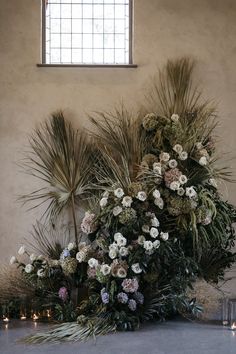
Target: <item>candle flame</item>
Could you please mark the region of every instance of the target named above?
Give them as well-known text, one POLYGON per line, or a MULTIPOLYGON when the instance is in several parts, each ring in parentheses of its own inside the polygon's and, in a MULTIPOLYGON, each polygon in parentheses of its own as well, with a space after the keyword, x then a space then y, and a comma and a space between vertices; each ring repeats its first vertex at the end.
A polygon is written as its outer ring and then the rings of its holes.
POLYGON ((33 317, 32 317, 34 321, 40 319, 38 318, 40 317, 35 314, 33 314, 33 317))
POLYGON ((231 324, 231 329, 234 330, 236 329, 236 322, 233 322, 232 326, 231 324))

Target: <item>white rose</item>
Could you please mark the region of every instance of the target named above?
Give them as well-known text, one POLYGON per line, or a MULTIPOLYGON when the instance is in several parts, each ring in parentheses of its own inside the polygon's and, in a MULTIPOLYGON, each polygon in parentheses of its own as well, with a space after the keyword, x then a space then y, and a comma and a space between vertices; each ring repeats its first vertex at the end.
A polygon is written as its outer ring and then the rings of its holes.
POLYGON ((119 232, 118 232, 114 234, 114 240, 117 241, 118 239, 119 238, 124 236, 119 232))
POLYGON ((159 234, 159 232, 157 228, 153 227, 152 227, 150 231, 150 235, 152 238, 156 238, 159 234))
POLYGON ((140 274, 142 271, 141 267, 140 269, 140 264, 138 263, 136 263, 132 265, 131 268, 135 274, 140 274))
POLYGON ((180 154, 183 150, 183 149, 182 145, 178 144, 177 144, 175 145, 174 145, 173 149, 176 153, 180 154))
POLYGON ((156 250, 157 249, 160 247, 160 240, 156 240, 153 242, 153 246, 156 250))
POLYGON ((181 186, 177 191, 177 193, 179 196, 183 196, 185 192, 185 191, 181 186))
POLYGON ((122 188, 118 188, 114 191, 114 195, 118 198, 121 198, 124 194, 124 192, 122 188))
POLYGON ((156 200, 156 198, 160 198, 160 194, 159 190, 155 189, 152 194, 153 194, 153 196, 156 200))
POLYGON ((155 217, 154 216, 151 220, 151 223, 153 227, 159 227, 160 225, 160 224, 159 220, 155 217))
POLYGON ((125 247, 121 247, 119 251, 119 253, 122 257, 126 257, 127 256, 129 252, 128 253, 128 248, 125 247))
POLYGON ((176 160, 175 159, 171 159, 168 164, 170 168, 176 168, 178 164, 176 160))
POLYGON ((110 249, 109 252, 109 256, 111 259, 115 259, 117 256, 117 251, 114 249, 110 249))
POLYGON ((125 237, 121 236, 119 236, 116 241, 118 246, 120 246, 121 247, 126 245, 127 243, 127 241, 125 237))
POLYGON ((119 267, 117 271, 117 277, 121 278, 125 278, 127 276, 127 272, 126 272, 125 268, 121 267, 119 267))
POLYGON ((91 258, 88 260, 88 264, 90 268, 97 268, 99 263, 98 262, 95 258, 91 258))
POLYGON ((179 155, 179 159, 183 161, 187 159, 188 157, 188 153, 186 151, 182 151, 179 155))
POLYGON ((186 196, 189 196, 187 197, 192 198, 196 196, 197 194, 193 186, 189 187, 187 187, 186 190, 186 196))
POLYGON ((172 114, 171 119, 174 123, 177 123, 179 120, 179 115, 177 114, 172 114))
POLYGON ((18 254, 21 255, 25 254, 26 252, 25 246, 21 246, 18 251, 18 254))
POLYGON ((199 164, 202 166, 206 166, 208 162, 206 157, 204 156, 202 156, 199 160, 199 164))
POLYGON ((103 208, 107 205, 108 201, 108 198, 107 197, 103 197, 100 201, 100 205, 102 209, 103 208))
POLYGON ((80 264, 81 263, 84 262, 86 258, 86 253, 82 251, 79 251, 78 253, 77 251, 76 258, 80 264))
POLYGON ((111 243, 113 244, 109 245, 109 250, 112 250, 117 251, 118 249, 118 245, 115 243, 111 243))
POLYGON ((142 226, 142 231, 146 233, 149 233, 150 229, 149 225, 146 225, 146 224, 142 226))
POLYGON ((164 203, 163 199, 161 198, 157 198, 154 200, 154 204, 160 208, 161 209, 163 209, 164 203))
POLYGON ((45 276, 45 272, 44 269, 39 269, 37 272, 37 276, 42 278, 43 277, 45 276))
POLYGON ((31 273, 32 272, 34 268, 31 264, 27 264, 24 269, 26 273, 31 273))
POLYGON ((37 257, 33 252, 30 256, 30 259, 32 262, 36 260, 37 258, 37 257))
POLYGON ((212 178, 209 179, 209 184, 216 188, 218 187, 217 184, 217 183, 216 179, 212 178))
POLYGON ((70 251, 76 248, 76 246, 74 242, 70 242, 67 247, 68 250, 70 251))
POLYGON ((105 264, 101 265, 101 266, 100 270, 105 277, 107 275, 110 274, 111 268, 109 265, 105 264))
POLYGON ((14 256, 13 255, 10 259, 10 265, 12 265, 16 263, 18 263, 18 261, 16 257, 14 256))
POLYGON ((117 206, 113 208, 113 214, 114 216, 118 216, 122 211, 122 208, 119 206, 117 206))
POLYGON ((140 191, 140 193, 139 191, 136 198, 140 200, 141 201, 145 201, 147 199, 147 195, 144 191, 140 191))
POLYGON ((150 241, 144 241, 143 245, 144 249, 147 249, 145 250, 149 251, 153 249, 153 243, 150 241))
POLYGON ((139 245, 143 245, 146 240, 146 238, 142 235, 139 236, 137 241, 139 245))
POLYGON ((169 234, 166 232, 167 233, 161 232, 160 237, 161 237, 163 241, 167 241, 169 237, 169 234))
POLYGON ((179 189, 180 185, 181 184, 177 181, 173 181, 172 183, 171 181, 170 188, 170 189, 174 191, 179 189))
POLYGON ((122 201, 122 205, 125 207, 131 207, 132 202, 132 198, 128 196, 125 196, 122 201))
POLYGON ((159 157, 161 161, 168 162, 170 158, 170 157, 169 153, 165 152, 162 152, 159 157))
POLYGON ((181 175, 179 178, 180 185, 181 184, 186 184, 188 180, 186 176, 187 175, 181 175))

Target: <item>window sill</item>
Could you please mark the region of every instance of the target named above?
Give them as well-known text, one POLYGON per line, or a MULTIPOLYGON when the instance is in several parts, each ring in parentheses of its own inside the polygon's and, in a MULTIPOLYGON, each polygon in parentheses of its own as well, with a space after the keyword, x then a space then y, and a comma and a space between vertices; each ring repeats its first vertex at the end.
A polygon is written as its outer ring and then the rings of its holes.
POLYGON ((76 67, 81 68, 136 68, 139 66, 136 64, 37 64, 37 67, 52 67, 63 68, 65 67, 72 68, 76 67))

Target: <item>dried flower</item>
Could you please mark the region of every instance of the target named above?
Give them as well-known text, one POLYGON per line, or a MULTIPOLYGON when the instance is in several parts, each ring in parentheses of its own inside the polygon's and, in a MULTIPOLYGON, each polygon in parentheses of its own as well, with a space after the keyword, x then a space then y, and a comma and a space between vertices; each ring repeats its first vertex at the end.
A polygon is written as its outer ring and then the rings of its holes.
POLYGON ((179 159, 184 161, 185 160, 188 158, 188 153, 186 151, 182 151, 179 155, 179 159))
POLYGON ((180 185, 181 183, 182 185, 187 183, 188 180, 186 176, 185 175, 181 175, 179 178, 180 185))
POLYGON ((163 209, 164 205, 164 202, 162 198, 157 198, 154 200, 154 204, 160 208, 161 209, 163 209))
POLYGON ((104 304, 108 304, 109 302, 109 295, 106 291, 104 287, 101 291, 101 297, 102 301, 104 304))
POLYGON ((70 251, 68 249, 64 249, 61 254, 60 257, 61 260, 63 260, 68 257, 70 257, 70 251))
POLYGON ((122 292, 121 292, 117 294, 117 298, 118 302, 123 303, 121 304, 126 304, 128 301, 128 295, 126 293, 122 292))
POLYGON ((153 243, 150 241, 144 241, 143 246, 145 250, 149 251, 153 249, 153 243))
POLYGON ((114 195, 118 198, 119 198, 123 197, 124 193, 123 189, 121 188, 116 188, 118 189, 114 190, 114 195))
POLYGON ((137 303, 142 304, 144 303, 144 295, 140 292, 135 292, 133 296, 137 303))
POLYGON ((161 194, 160 196, 160 191, 156 189, 155 189, 152 194, 153 194, 153 196, 156 200, 156 198, 160 198, 161 194))
POLYGON ((105 277, 107 275, 110 274, 111 268, 108 264, 102 264, 100 270, 105 277))
POLYGON ((41 268, 41 270, 40 268, 37 272, 37 276, 40 278, 41 278, 45 277, 46 273, 45 275, 45 270, 41 268))
POLYGON ((123 212, 119 214, 119 222, 122 224, 131 224, 135 222, 137 218, 137 214, 135 210, 132 208, 126 208, 126 209, 122 211, 123 212))
POLYGON ((136 263, 131 266, 132 271, 136 274, 140 274, 142 271, 142 270, 139 263, 136 263))
POLYGON ((88 265, 92 268, 96 268, 95 269, 97 268, 99 264, 98 260, 94 258, 90 258, 88 261, 88 265))
POLYGON ((66 302, 69 296, 68 291, 66 287, 61 287, 58 292, 58 295, 60 299, 64 302, 66 302))
POLYGON ((122 284, 121 284, 124 291, 128 293, 133 293, 137 291, 139 287, 138 280, 135 278, 131 278, 133 279, 126 278, 128 279, 123 280, 122 284))
POLYGON ((173 149, 176 153, 180 154, 183 150, 183 149, 182 145, 178 144, 177 144, 175 145, 174 145, 173 149))
POLYGON ((179 120, 179 115, 177 114, 172 114, 171 119, 174 123, 177 123, 179 120))
POLYGON ((65 258, 61 263, 61 266, 63 270, 63 272, 67 275, 74 274, 76 272, 77 268, 77 261, 76 259, 71 257, 69 257, 65 258))
POLYGON ((160 223, 158 219, 154 216, 151 220, 151 225, 154 227, 159 227, 160 225, 160 223))
POLYGON ((149 233, 150 232, 150 228, 149 225, 144 224, 142 227, 142 231, 146 233, 149 233))
POLYGON ((128 302, 128 306, 131 311, 135 311, 137 307, 137 304, 135 300, 134 299, 130 299, 128 302))
POLYGON ((131 207, 132 202, 132 198, 128 196, 125 196, 122 201, 122 205, 125 207, 131 207))
POLYGON ((171 181, 169 188, 174 191, 178 190, 180 186, 180 183, 177 181, 173 181, 172 183, 171 181))
POLYGON ((155 130, 158 126, 158 121, 156 115, 154 113, 150 113, 148 114, 143 118, 143 122, 142 123, 143 127, 146 131, 150 131, 155 130))
POLYGON ((102 209, 103 208, 107 205, 108 201, 108 198, 107 197, 103 197, 100 201, 100 205, 102 209))
POLYGON ((170 168, 176 168, 178 164, 176 160, 175 159, 171 159, 168 164, 170 168))
POLYGON ((170 188, 170 186, 172 182, 176 182, 180 180, 179 179, 182 174, 182 172, 177 168, 172 168, 174 169, 169 169, 169 170, 165 172, 164 176, 164 180, 167 187, 170 188))
POLYGON ((31 264, 27 264, 24 269, 26 273, 31 273, 34 269, 34 268, 31 264))
POLYGON ((146 240, 146 238, 142 235, 139 236, 137 241, 139 245, 143 245, 146 240))
POLYGON ((204 156, 202 156, 199 160, 199 164, 202 166, 206 166, 208 162, 206 157, 204 156))
POLYGON ((125 257, 129 254, 128 248, 124 247, 121 247, 119 251, 120 256, 125 257))
POLYGON ((177 190, 177 194, 180 196, 183 196, 185 194, 185 190, 181 187, 177 190))
POLYGON ((84 262, 86 259, 86 253, 82 251, 79 251, 78 253, 77 251, 76 258, 80 264, 81 263, 84 262))
POLYGON ((169 161, 170 157, 169 153, 165 152, 162 152, 159 156, 160 161, 167 162, 169 161))
POLYGON ((140 193, 139 191, 136 197, 138 199, 141 201, 145 201, 147 199, 147 195, 144 191, 140 191, 140 193))
POLYGON ((162 232, 161 231, 160 236, 163 241, 167 241, 169 237, 169 236, 168 232, 164 232, 166 233, 162 232))
POLYGON ((190 198, 194 198, 197 194, 193 186, 189 187, 187 187, 186 190, 186 196, 188 196, 190 198))
POLYGON ((208 182, 209 182, 210 186, 211 185, 215 188, 219 187, 217 186, 217 182, 216 179, 212 178, 210 178, 208 182))
POLYGON ((114 216, 118 216, 122 211, 123 209, 119 206, 117 206, 113 208, 113 214, 114 216))
POLYGON ((85 215, 84 217, 81 224, 81 229, 85 234, 89 234, 95 232, 97 228, 97 224, 95 220, 96 220, 96 215, 94 213, 90 213, 88 210, 86 213, 85 211, 85 215))
POLYGON ((68 250, 70 251, 76 248, 76 246, 75 242, 70 242, 67 247, 68 250))
POLYGON ((153 227, 150 229, 150 236, 153 238, 157 238, 157 237, 159 234, 159 232, 157 228, 153 227))
POLYGON ((125 246, 127 243, 127 239, 123 236, 118 235, 120 236, 116 237, 116 239, 117 245, 121 247, 121 246, 125 246))
POLYGON ((155 240, 152 245, 153 245, 153 248, 158 249, 160 245, 160 240, 155 240))

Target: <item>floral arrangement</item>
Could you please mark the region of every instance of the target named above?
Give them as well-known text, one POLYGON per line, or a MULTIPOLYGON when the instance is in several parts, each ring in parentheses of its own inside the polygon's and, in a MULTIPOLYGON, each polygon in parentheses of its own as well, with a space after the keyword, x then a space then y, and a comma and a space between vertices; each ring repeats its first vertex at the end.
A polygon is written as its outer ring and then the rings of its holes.
POLYGON ((49 249, 45 256, 36 256, 27 252, 23 246, 19 251, 20 255, 26 254, 30 261, 26 264, 12 256, 11 263, 17 263, 26 278, 38 289, 52 298, 54 317, 63 321, 71 321, 77 318, 77 322, 64 324, 48 332, 28 338, 29 342, 38 342, 64 340, 83 340, 93 335, 103 334, 117 330, 132 330, 138 328, 142 322, 152 319, 161 320, 177 314, 185 316, 195 316, 202 310, 189 290, 198 281, 217 283, 235 260, 235 254, 232 250, 235 240, 235 232, 232 226, 236 219, 236 209, 222 198, 218 190, 219 179, 232 180, 227 168, 217 168, 216 145, 213 133, 216 125, 215 109, 204 101, 192 82, 193 63, 190 59, 184 58, 176 61, 169 61, 163 71, 160 71, 155 83, 148 95, 148 102, 135 117, 123 108, 112 114, 102 114, 90 120, 96 126, 96 133, 92 133, 90 138, 79 138, 79 132, 73 132, 71 125, 66 123, 62 113, 54 114, 50 123, 46 123, 46 127, 37 131, 31 142, 34 155, 26 165, 31 168, 31 174, 46 181, 45 193, 34 192, 23 197, 23 201, 51 201, 46 213, 54 224, 58 215, 68 208, 72 211, 75 240, 63 247, 51 247, 47 237, 43 239, 49 249), (75 212, 77 203, 84 208, 83 218, 78 225, 75 212), (85 296, 78 296, 73 306, 73 289, 85 289, 85 296), (45 140, 44 133, 50 142, 42 149, 45 140), (40 175, 39 166, 44 170, 40 175))

